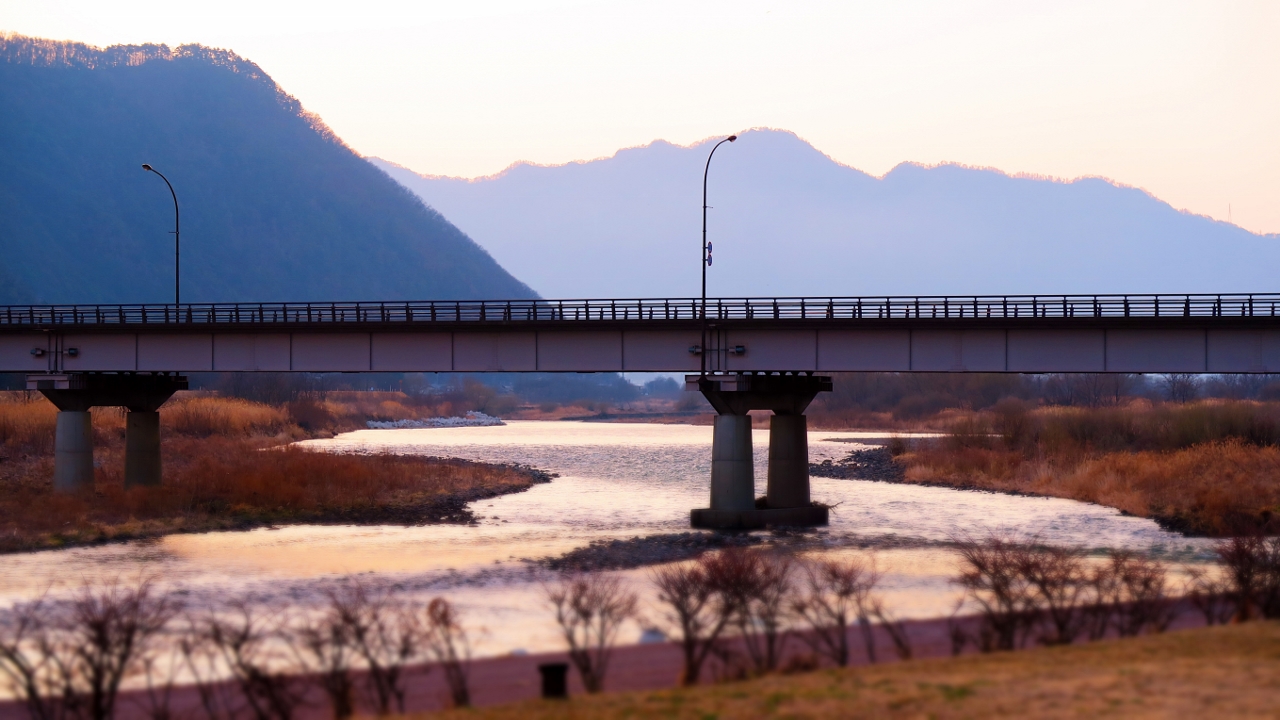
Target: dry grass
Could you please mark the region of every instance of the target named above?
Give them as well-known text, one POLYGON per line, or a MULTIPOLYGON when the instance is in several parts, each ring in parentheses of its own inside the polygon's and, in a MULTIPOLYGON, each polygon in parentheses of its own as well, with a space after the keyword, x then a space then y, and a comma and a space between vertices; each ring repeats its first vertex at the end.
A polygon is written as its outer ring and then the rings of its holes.
POLYGON ((351 421, 370 405, 394 413, 394 400, 371 398, 356 402, 307 400, 279 406, 184 393, 162 409, 163 486, 159 488, 123 488, 124 413, 116 408, 94 409, 95 487, 90 494, 70 496, 52 492, 55 409, 43 397, 10 392, 0 397, 0 553, 184 532, 249 527, 288 522, 383 522, 408 524, 469 520, 466 500, 525 489, 537 479, 530 471, 463 461, 406 456, 336 455, 280 445, 294 439, 332 431, 309 432, 296 420, 297 403, 310 403, 323 411, 332 402, 340 414, 328 414, 351 421))
POLYGON ((1139 402, 1123 408, 1097 409, 1059 408, 1029 409, 1017 403, 1002 404, 990 413, 970 413, 953 421, 949 435, 940 442, 920 443, 905 457, 908 482, 1041 494, 1103 504, 1192 533, 1219 536, 1276 530, 1280 507, 1280 406, 1249 402, 1209 401, 1183 406, 1139 402))
POLYGON ((184 435, 206 437, 216 435, 226 437, 262 435, 272 436, 285 432, 293 422, 286 409, 240 399, 185 394, 175 398, 165 405, 161 414, 164 429, 184 435))
POLYGON ((785 676, 775 675, 744 682, 657 692, 638 692, 576 697, 569 701, 533 701, 498 707, 440 713, 437 717, 535 720, 570 717, 609 719, 648 717, 710 719, 889 717, 893 718, 1046 717, 1275 717, 1275 699, 1280 691, 1280 623, 1266 622, 1193 630, 1146 637, 941 660, 919 660, 895 664, 785 676))

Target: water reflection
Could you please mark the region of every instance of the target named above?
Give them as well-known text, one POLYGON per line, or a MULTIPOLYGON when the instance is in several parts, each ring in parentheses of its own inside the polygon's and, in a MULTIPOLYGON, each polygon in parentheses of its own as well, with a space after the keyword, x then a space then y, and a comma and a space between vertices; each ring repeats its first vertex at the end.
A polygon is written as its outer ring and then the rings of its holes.
MULTIPOLYGON (((350 573, 374 573, 392 578, 408 591, 427 595, 446 593, 488 631, 477 648, 483 653, 558 647, 558 640, 541 599, 540 573, 523 559, 558 555, 596 540, 688 531, 688 510, 707 505, 711 428, 702 426, 543 422, 514 422, 502 427, 367 430, 303 444, 326 451, 411 453, 528 464, 562 475, 550 484, 472 504, 479 521, 475 526, 307 526, 174 536, 159 540, 0 557, 0 592, 10 601, 61 583, 148 571, 187 595, 193 604, 215 606, 235 592, 305 604, 315 598, 317 585, 350 573)), ((1021 497, 850 480, 813 479, 813 498, 835 505, 831 526, 806 535, 809 552, 864 552, 853 547, 878 547, 879 565, 887 570, 883 594, 900 616, 923 616, 949 613, 957 593, 946 581, 954 570, 952 554, 941 544, 957 534, 1004 530, 1039 536, 1047 542, 1101 548, 1149 549, 1178 559, 1203 555, 1209 543, 1164 532, 1152 522, 1122 515, 1112 509, 1063 500, 1021 497)), ((812 460, 837 459, 859 445, 830 439, 870 441, 881 435, 815 431, 809 435, 812 460)), ((768 432, 755 432, 757 486, 763 489, 768 432)), ((648 594, 645 569, 623 573, 648 594)))

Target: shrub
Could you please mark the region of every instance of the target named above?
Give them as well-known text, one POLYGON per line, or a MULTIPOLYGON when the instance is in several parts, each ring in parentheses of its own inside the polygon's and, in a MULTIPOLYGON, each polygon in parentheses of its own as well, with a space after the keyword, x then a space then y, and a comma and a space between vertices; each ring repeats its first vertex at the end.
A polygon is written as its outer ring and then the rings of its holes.
POLYGON ((870 627, 871 605, 871 593, 880 577, 873 563, 857 558, 841 560, 829 559, 805 563, 803 567, 804 582, 798 598, 794 601, 792 609, 810 628, 811 634, 802 636, 813 651, 826 657, 840 667, 847 666, 850 656, 847 628, 855 621, 860 626, 869 662, 874 663, 876 659, 874 636, 870 627))
POLYGON ((555 611, 556 620, 569 649, 570 659, 579 672, 588 693, 599 693, 603 688, 613 644, 623 623, 635 615, 638 599, 635 593, 625 588, 619 577, 610 575, 579 573, 562 577, 559 582, 546 588, 546 594, 555 611))
POLYGON ((452 604, 442 598, 432 599, 426 609, 425 637, 427 649, 443 671, 453 707, 469 707, 471 702, 468 676, 471 656, 470 646, 467 634, 461 624, 459 614, 452 604))

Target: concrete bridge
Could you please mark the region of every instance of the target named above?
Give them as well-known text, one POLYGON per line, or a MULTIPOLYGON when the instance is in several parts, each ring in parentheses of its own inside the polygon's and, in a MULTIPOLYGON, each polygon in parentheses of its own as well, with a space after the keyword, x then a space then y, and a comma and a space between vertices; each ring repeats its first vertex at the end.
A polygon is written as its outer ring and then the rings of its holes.
POLYGON ((28 387, 40 390, 59 407, 55 486, 70 492, 92 484, 90 405, 127 406, 126 483, 157 484, 160 480, 158 407, 186 384, 183 372, 688 372, 687 389, 703 391, 718 412, 714 436, 711 508, 693 512, 694 524, 711 528, 825 523, 826 511, 809 503, 804 409, 817 393, 831 389, 830 380, 815 373, 850 371, 1056 373, 1065 372, 1181 373, 1280 373, 1280 294, 707 299, 556 300, 32 306, 0 308, 0 372, 28 373, 28 387), (748 410, 773 410, 768 491, 764 503, 755 500, 748 410))
POLYGON ((432 302, 46 306, 0 308, 0 372, 61 373, 302 371, 306 372, 830 372, 845 371, 1045 373, 1049 372, 1230 373, 1280 372, 1280 294, 1253 295, 1034 296, 881 298, 708 299, 705 322, 697 299, 432 302))

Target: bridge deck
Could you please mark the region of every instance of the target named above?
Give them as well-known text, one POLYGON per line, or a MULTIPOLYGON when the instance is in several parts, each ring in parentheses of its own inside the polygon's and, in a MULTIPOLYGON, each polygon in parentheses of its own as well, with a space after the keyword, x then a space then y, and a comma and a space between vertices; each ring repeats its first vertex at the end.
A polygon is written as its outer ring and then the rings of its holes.
POLYGON ((704 306, 699 299, 621 299, 278 303, 227 303, 0 306, 0 332, 22 329, 86 329, 130 327, 170 331, 188 328, 281 326, 325 328, 337 325, 394 325, 500 323, 686 322, 703 318, 720 321, 868 321, 1090 319, 1211 319, 1275 317, 1280 294, 1210 295, 1094 295, 795 298, 709 298, 704 306))
POLYGON ((1280 372, 1280 294, 1126 295, 708 299, 704 308, 698 299, 544 300, 140 305, 59 305, 0 307, 0 372, 251 371, 359 372, 364 371, 649 371, 684 372, 700 370, 704 343, 709 370, 722 371, 1082 372, 1280 372))

